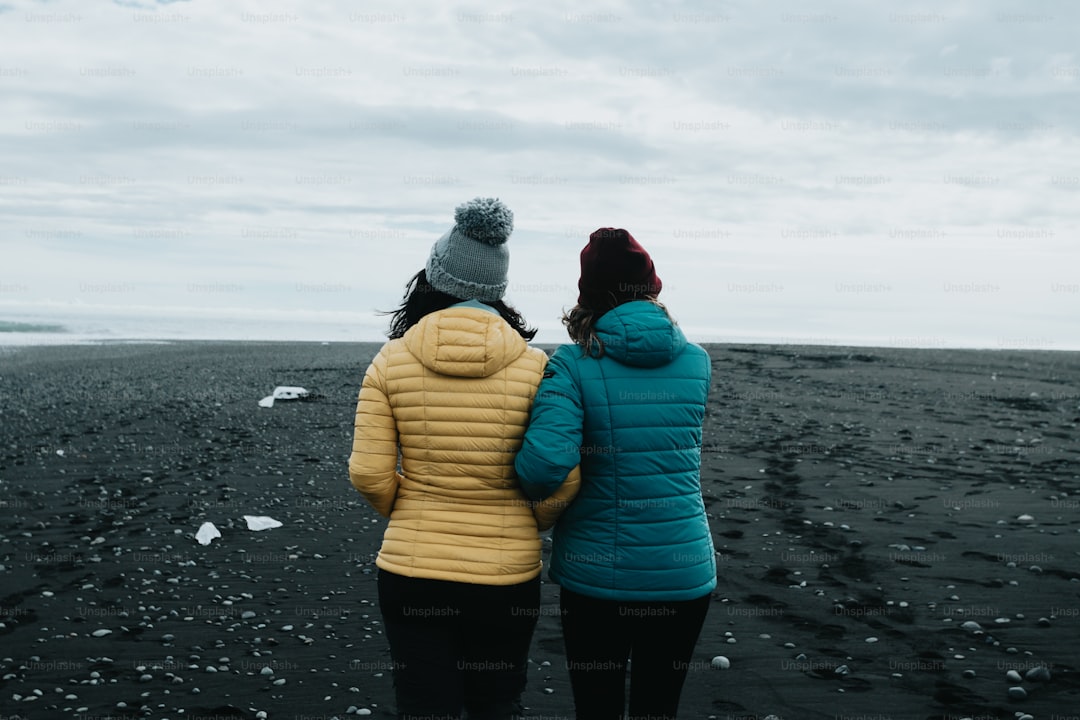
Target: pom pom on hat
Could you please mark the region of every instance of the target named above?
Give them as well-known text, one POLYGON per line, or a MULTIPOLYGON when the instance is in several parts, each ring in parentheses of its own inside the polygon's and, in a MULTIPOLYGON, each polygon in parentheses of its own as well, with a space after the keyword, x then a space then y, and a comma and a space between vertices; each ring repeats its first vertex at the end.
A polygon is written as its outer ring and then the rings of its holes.
POLYGON ((491 245, 500 245, 506 242, 513 230, 513 212, 496 198, 476 198, 457 207, 455 211, 455 221, 459 232, 469 237, 491 245))

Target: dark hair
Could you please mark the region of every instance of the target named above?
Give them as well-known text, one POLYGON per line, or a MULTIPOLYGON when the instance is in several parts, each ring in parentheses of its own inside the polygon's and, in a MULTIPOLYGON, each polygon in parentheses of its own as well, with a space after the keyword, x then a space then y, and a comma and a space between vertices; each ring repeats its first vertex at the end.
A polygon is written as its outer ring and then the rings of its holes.
MULTIPOLYGON (((449 307, 463 300, 434 289, 427 279, 425 270, 421 270, 407 282, 402 304, 396 310, 382 313, 391 317, 388 335, 389 339, 396 339, 401 337, 426 315, 449 307)), ((533 339, 537 333, 537 329, 528 327, 520 313, 500 299, 496 301, 481 301, 493 308, 521 337, 528 341, 533 339)))
MULTIPOLYGON (((604 344, 595 331, 595 325, 599 319, 613 308, 598 309, 579 303, 569 310, 564 312, 562 322, 566 328, 571 339, 582 348, 583 356, 602 357, 604 353, 604 344)), ((651 302, 667 313, 666 307, 658 301, 654 295, 631 298, 629 300, 643 300, 651 302)))

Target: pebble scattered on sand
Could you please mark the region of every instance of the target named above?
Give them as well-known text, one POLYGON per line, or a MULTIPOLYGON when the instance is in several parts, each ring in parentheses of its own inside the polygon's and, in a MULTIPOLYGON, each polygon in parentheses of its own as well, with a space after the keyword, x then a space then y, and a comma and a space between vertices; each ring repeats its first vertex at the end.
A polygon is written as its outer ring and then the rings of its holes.
POLYGON ((1048 668, 1040 666, 1028 670, 1025 674, 1025 679, 1032 682, 1049 682, 1051 679, 1051 674, 1048 668))
MULTIPOLYGON (((360 609, 370 609, 372 616, 363 615, 361 624, 342 633, 332 621, 339 601, 324 589, 322 596, 304 594, 303 583, 293 582, 293 573, 310 581, 325 569, 318 560, 341 561, 345 577, 370 586, 375 548, 364 535, 378 535, 386 520, 363 517, 364 503, 351 496, 339 506, 359 515, 350 526, 350 542, 361 541, 358 545, 333 547, 314 534, 321 515, 336 523, 336 505, 318 506, 316 513, 300 513, 290 492, 304 484, 303 476, 287 465, 290 455, 258 460, 260 452, 248 453, 251 449, 270 448, 273 433, 262 435, 256 425, 253 433, 239 420, 221 412, 221 420, 191 423, 183 418, 184 427, 192 427, 190 448, 181 441, 167 447, 184 455, 174 460, 169 454, 120 439, 114 449, 100 444, 92 450, 103 458, 101 467, 84 471, 68 468, 68 478, 79 478, 79 484, 68 484, 56 496, 67 499, 75 491, 80 494, 71 502, 72 512, 48 510, 45 494, 26 495, 19 512, 38 504, 43 523, 12 526, 11 543, 24 542, 23 550, 45 557, 60 556, 42 540, 47 537, 56 542, 56 531, 73 521, 69 546, 80 548, 82 567, 78 572, 53 559, 41 564, 42 576, 32 584, 23 584, 25 605, 17 598, 11 601, 20 612, 33 605, 51 610, 53 615, 0 617, 0 633, 5 634, 3 643, 32 634, 28 642, 42 645, 20 655, 6 647, 0 653, 17 657, 0 659, 0 674, 10 690, 2 697, 9 701, 18 693, 20 707, 53 705, 44 712, 106 715, 112 707, 114 714, 171 717, 196 716, 200 710, 180 710, 185 700, 192 705, 236 709, 237 715, 263 720, 285 709, 292 694, 322 698, 326 694, 327 705, 317 708, 325 717, 355 717, 390 711, 370 702, 368 708, 342 703, 348 711, 332 702, 330 693, 340 699, 349 681, 328 683, 335 689, 305 686, 318 684, 308 672, 321 673, 334 664, 334 652, 350 653, 355 649, 358 662, 367 662, 374 653, 385 653, 385 642, 373 601, 360 598, 360 609), (251 475, 279 477, 268 482, 268 491, 249 506, 285 520, 284 526, 267 532, 245 533, 245 524, 234 509, 257 495, 247 493, 239 472, 226 479, 219 470, 227 465, 215 462, 227 455, 255 458, 251 475), (51 684, 19 667, 20 660, 46 664, 59 644, 68 643, 94 649, 115 648, 117 659, 82 657, 84 671, 51 684), (214 502, 234 508, 232 521, 220 513, 212 515, 226 537, 203 547, 190 545, 191 533, 208 516, 202 505, 213 507, 214 502), (286 672, 287 662, 298 659, 289 654, 311 641, 323 648, 316 662, 302 665, 302 672, 286 672), (55 612, 61 601, 95 609, 76 619, 74 625, 61 624, 55 612), (130 456, 153 462, 162 457, 160 468, 125 467, 121 461, 130 456), (121 473, 129 477, 138 494, 119 494, 121 473), (297 602, 312 614, 303 620, 288 616, 297 602), (168 511, 180 487, 197 489, 168 511), (242 655, 248 663, 240 670, 226 658, 212 658, 229 652, 239 664, 242 655), (133 561, 129 556, 139 551, 156 560, 133 561), (145 663, 133 667, 131 649, 145 663), (321 540, 319 544, 304 544, 308 534, 321 540), (242 696, 241 684, 250 689, 251 697, 242 696), (98 694, 109 695, 108 704, 103 704, 98 694), (259 711, 257 705, 271 707, 271 711, 259 711), (280 556, 280 562, 259 559, 280 556), (100 622, 109 622, 113 629, 101 627, 100 622), (357 557, 346 554, 360 547, 357 557), (203 691, 194 684, 206 684, 203 691)), ((1038 487, 1034 471, 1018 465, 1007 486, 991 483, 983 491, 999 493, 981 498, 972 494, 971 503, 957 503, 958 509, 971 516, 971 525, 920 525, 944 514, 942 499, 962 498, 968 484, 948 475, 941 454, 936 472, 925 471, 905 461, 903 473, 897 473, 894 493, 905 493, 905 503, 887 502, 875 495, 865 508, 829 507, 835 523, 804 519, 778 530, 763 515, 776 508, 765 503, 750 507, 751 493, 743 517, 758 513, 750 527, 759 528, 771 561, 785 546, 798 553, 808 544, 830 562, 814 562, 812 569, 787 566, 785 575, 769 576, 769 585, 748 588, 745 594, 763 593, 752 601, 760 607, 745 613, 746 622, 727 623, 734 632, 723 635, 722 644, 764 642, 759 646, 787 658, 791 649, 814 648, 810 655, 834 658, 821 673, 810 673, 816 690, 846 688, 849 693, 884 681, 899 693, 903 684, 871 672, 861 675, 863 658, 857 658, 859 637, 870 645, 876 641, 891 652, 905 653, 929 638, 935 662, 948 663, 950 672, 963 675, 962 692, 970 691, 1005 706, 1004 688, 1014 703, 1028 696, 1029 709, 1036 713, 1035 701, 1052 703, 1061 700, 1069 682, 1050 661, 1058 647, 1067 654, 1068 644, 1058 644, 1058 627, 1067 631, 1071 617, 1032 614, 1030 605, 1013 605, 1010 599, 1050 591, 1043 608, 1064 607, 1060 597, 1075 594, 1080 579, 1073 568, 1046 558, 1032 566, 1036 551, 1071 556, 1065 545, 1042 546, 1060 532, 1062 540, 1074 539, 1064 517, 1047 517, 1037 526, 1032 515, 1009 516, 1008 510, 980 520, 979 507, 1010 507, 1003 496, 1014 487, 1018 499, 1011 507, 1033 506, 1019 496, 1038 487), (860 555, 892 540, 904 541, 888 547, 906 554, 899 578, 895 569, 866 563, 860 555), (859 616, 862 612, 902 618, 907 626, 890 625, 887 639, 866 635, 866 631, 886 631, 883 625, 859 616), (1005 653, 1019 671, 1002 683, 1000 670, 992 670, 993 658, 1005 653), (842 587, 836 594, 858 597, 858 604, 830 613, 833 587, 842 587), (802 588, 799 608, 777 602, 777 593, 795 593, 802 588), (970 608, 996 606, 998 615, 967 614, 960 601, 970 608), (1044 657, 1058 683, 1053 685, 1049 669, 1019 662, 1044 657), (909 490, 918 483, 927 496, 908 501, 909 490), (902 587, 903 600, 884 598, 890 588, 902 587), (945 587, 940 578, 962 578, 964 583, 945 587), (858 662, 853 671, 849 666, 831 667, 836 662, 858 662), (810 622, 804 627, 793 627, 794 619, 802 622, 804 614, 810 622), (997 689, 988 690, 980 678, 993 685, 991 678, 997 678, 997 689), (975 533, 987 541, 983 547, 970 539, 975 533), (1012 648, 991 636, 990 632, 1006 637, 1012 648), (756 615, 770 616, 771 625, 763 625, 756 615), (1001 559, 1019 559, 1007 570, 1001 559), (1028 619, 1014 611, 1019 607, 1028 608, 1028 619), (874 535, 870 527, 879 527, 886 533, 874 535), (864 523, 871 516, 881 525, 864 523), (1055 633, 1044 633, 1040 628, 1055 628, 1055 633), (811 616, 809 609, 822 610, 817 616, 811 616), (867 538, 862 545, 851 536, 867 538), (1025 488, 1023 474, 1031 481, 1025 488), (945 556, 933 554, 944 549, 945 556), (897 581, 908 585, 889 585, 897 581)), ((815 459, 805 455, 780 476, 774 466, 765 470, 774 485, 779 481, 801 482, 801 491, 811 492, 829 463, 840 462, 837 455, 815 459), (816 471, 812 466, 820 462, 824 467, 816 471)), ((756 533, 748 531, 729 535, 722 558, 734 569, 742 562, 746 574, 759 577, 756 533)), ((340 471, 322 472, 341 452, 336 446, 318 463, 302 466, 330 488, 341 482, 340 471)), ((848 462, 846 470, 861 487, 883 487, 895 479, 848 462)), ((367 686, 349 689, 355 700, 383 700, 392 695, 388 671, 384 679, 370 684, 383 694, 377 697, 367 686)), ((37 460, 18 443, 6 460, 0 455, 0 469, 10 472, 12 458, 23 455, 29 462, 17 472, 29 471, 37 460)), ((97 429, 84 440, 89 445, 112 431, 88 414, 87 426, 97 429)), ((567 694, 547 688, 549 703, 568 703, 567 694)), ((710 666, 719 670, 731 669, 730 659, 716 655, 710 666)), ((777 720, 792 714, 775 704, 776 715, 768 715, 761 720, 777 720)), ((297 462, 314 461, 319 450, 296 454, 297 462)), ((1008 712, 1011 720, 1033 720, 1032 714, 1008 712)), ((966 462, 978 463, 981 448, 969 451, 966 462)), ((66 459, 72 463, 83 451, 68 448, 66 459)), ((726 471, 725 481, 740 472, 753 473, 753 468, 726 471)), ((915 433, 932 437, 930 421, 915 433)), ((69 622, 78 612, 66 608, 60 616, 69 622)), ((848 493, 852 487, 836 482, 836 493, 848 493)), ((13 566, 7 560, 0 568, 6 579, 13 566)), ((930 701, 923 693, 916 693, 911 703, 930 701)), ((782 677, 805 682, 798 672, 782 677)), ((892 673, 892 678, 907 678, 911 673, 892 673)), ((815 512, 810 501, 805 503, 808 516, 815 512)), ((0 447, 7 448, 5 436, 0 432, 0 447)), ((545 670, 561 661, 541 663, 545 670)), ((384 673, 367 673, 367 677, 382 678, 384 673)), ((995 426, 985 425, 987 434, 996 432, 995 426)), ((747 486, 757 494, 767 488, 747 486)), ((812 428, 792 428, 793 432, 807 432, 812 428)), ((733 602, 740 605, 748 598, 736 597, 733 602)), ((877 655, 880 647, 860 655, 877 655)), ((808 656, 801 652, 796 659, 805 662, 808 656)), ((544 538, 544 547, 550 550, 550 538, 544 538)), ((715 623, 712 631, 721 629, 724 623, 715 623)), ((1070 494, 1054 495, 1061 502, 1070 494)))

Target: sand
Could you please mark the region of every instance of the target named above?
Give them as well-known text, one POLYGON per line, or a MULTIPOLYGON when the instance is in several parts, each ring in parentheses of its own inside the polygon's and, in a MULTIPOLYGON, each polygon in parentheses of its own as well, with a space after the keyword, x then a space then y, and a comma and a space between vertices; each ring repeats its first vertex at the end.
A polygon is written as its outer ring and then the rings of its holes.
MULTIPOLYGON (((376 344, 186 343, 25 348, 0 352, 0 715, 35 720, 57 718, 269 718, 394 717, 389 655, 379 622, 373 562, 385 524, 350 486, 346 474, 355 396, 376 344), (309 399, 256 405, 278 385, 304 386, 309 399), (283 526, 249 531, 243 515, 271 516, 283 526), (208 520, 223 536, 201 547, 194 534, 208 520)), ((1080 717, 1080 353, 716 346, 701 480, 718 552, 719 585, 686 683, 680 718, 883 720, 1080 717), (1042 667, 1050 671, 1048 682, 1005 677, 1042 667), (731 661, 726 671, 710 664, 721 654, 731 661), (1010 699, 1010 687, 1023 687, 1026 699, 1010 699)), ((557 617, 557 588, 546 581, 525 699, 532 720, 574 717, 557 617)))

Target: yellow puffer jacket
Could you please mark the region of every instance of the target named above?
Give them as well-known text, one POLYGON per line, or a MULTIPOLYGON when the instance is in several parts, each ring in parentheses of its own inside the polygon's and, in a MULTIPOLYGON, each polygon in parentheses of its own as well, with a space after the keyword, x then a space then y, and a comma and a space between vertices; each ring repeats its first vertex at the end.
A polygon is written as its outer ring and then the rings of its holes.
POLYGON ((351 482, 379 513, 390 518, 376 562, 379 568, 406 576, 490 585, 507 585, 529 581, 541 571, 541 541, 537 531, 551 526, 576 492, 580 479, 575 469, 559 496, 536 505, 520 491, 513 460, 521 446, 532 403, 548 359, 544 352, 532 347, 496 313, 477 307, 458 305, 426 316, 400 338, 386 343, 368 368, 359 395, 349 470, 351 482))

